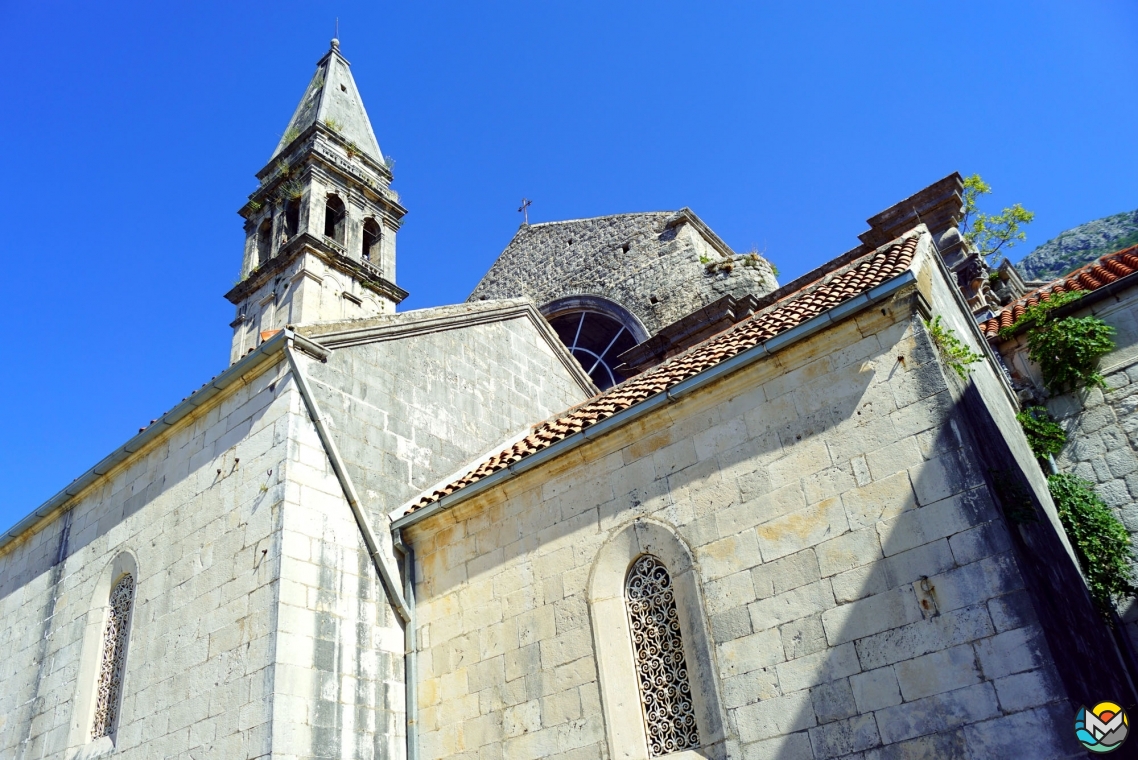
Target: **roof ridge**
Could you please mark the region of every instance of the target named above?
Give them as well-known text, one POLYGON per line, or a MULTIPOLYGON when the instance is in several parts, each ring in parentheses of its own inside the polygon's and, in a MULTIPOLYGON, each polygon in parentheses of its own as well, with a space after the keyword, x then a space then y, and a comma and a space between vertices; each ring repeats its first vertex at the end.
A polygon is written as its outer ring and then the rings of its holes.
POLYGON ((755 346, 789 330, 901 274, 911 266, 922 233, 910 232, 856 259, 732 326, 656 366, 533 426, 529 434, 495 454, 474 461, 463 475, 444 485, 425 491, 407 510, 408 514, 600 422, 622 410, 631 407, 755 346))

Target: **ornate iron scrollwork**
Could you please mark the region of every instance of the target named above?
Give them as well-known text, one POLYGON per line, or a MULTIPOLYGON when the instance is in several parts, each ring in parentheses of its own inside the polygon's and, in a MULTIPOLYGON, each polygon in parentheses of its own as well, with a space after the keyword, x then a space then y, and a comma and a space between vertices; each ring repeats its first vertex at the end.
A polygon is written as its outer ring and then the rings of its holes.
POLYGON ((653 555, 643 555, 633 564, 626 581, 626 603, 633 640, 641 699, 650 754, 654 758, 700 745, 671 578, 665 565, 653 555))
POLYGON ((128 573, 118 581, 111 593, 109 600, 110 611, 103 637, 102 660, 97 689, 94 719, 92 730, 92 739, 108 736, 115 730, 120 699, 122 678, 124 669, 129 622, 134 592, 134 578, 128 573))

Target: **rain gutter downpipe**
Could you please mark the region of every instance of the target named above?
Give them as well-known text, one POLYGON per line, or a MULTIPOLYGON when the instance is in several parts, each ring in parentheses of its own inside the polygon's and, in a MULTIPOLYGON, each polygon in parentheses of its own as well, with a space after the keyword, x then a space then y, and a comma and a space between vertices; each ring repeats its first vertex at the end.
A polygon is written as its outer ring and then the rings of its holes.
POLYGON ((414 575, 414 553, 410 544, 404 542, 402 531, 393 528, 392 534, 394 547, 403 556, 404 576, 404 597, 410 617, 404 628, 405 640, 405 704, 406 742, 406 760, 418 760, 417 681, 417 624, 415 612, 414 575))
POLYGON ((916 283, 916 277, 910 269, 901 274, 852 299, 822 313, 793 328, 690 377, 667 390, 650 397, 520 460, 484 478, 453 492, 426 506, 398 517, 392 523, 393 530, 401 530, 489 489, 631 421, 681 398, 732 373, 896 294, 899 290, 916 283))
POLYGON ((312 394, 306 378, 298 365, 293 349, 294 343, 312 353, 315 348, 327 356, 328 350, 289 330, 286 334, 284 352, 310 417, 313 422, 356 521, 370 556, 379 574, 387 596, 405 625, 410 622, 411 616, 396 580, 398 575, 389 568, 369 523, 362 511, 357 493, 338 450, 327 428, 323 415, 312 394))

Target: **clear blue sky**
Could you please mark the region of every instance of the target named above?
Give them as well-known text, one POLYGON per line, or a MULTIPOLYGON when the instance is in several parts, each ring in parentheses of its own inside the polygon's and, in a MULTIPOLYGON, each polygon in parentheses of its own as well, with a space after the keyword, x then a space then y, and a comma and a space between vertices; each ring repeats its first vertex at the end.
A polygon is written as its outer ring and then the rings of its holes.
POLYGON ((781 268, 783 282, 854 246, 867 217, 952 171, 979 172, 994 186, 993 208, 1019 201, 1038 215, 1016 257, 1078 222, 1138 207, 1138 5, 1132 2, 669 3, 555 2, 410 3, 370 2, 16 3, 0 2, 0 60, 7 72, 0 126, 7 175, 0 186, 4 260, 0 313, 9 338, 0 387, 7 431, 0 444, 0 527, 14 523, 226 365, 233 308, 223 297, 239 271, 243 232, 237 212, 275 145, 340 19, 340 37, 384 152, 397 158, 394 184, 410 211, 398 239, 398 283, 412 293, 403 309, 462 301, 517 229, 521 196, 533 198, 533 222, 690 206, 737 251, 757 246, 781 268))

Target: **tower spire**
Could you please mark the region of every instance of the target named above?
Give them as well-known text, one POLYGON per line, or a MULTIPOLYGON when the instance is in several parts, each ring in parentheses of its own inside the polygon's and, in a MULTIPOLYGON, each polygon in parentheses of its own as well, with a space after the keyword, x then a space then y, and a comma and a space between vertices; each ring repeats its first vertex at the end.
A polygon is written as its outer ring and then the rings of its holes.
POLYGON ((366 317, 391 311, 408 294, 395 284, 395 237, 406 211, 390 186, 392 173, 381 152, 346 59, 334 37, 326 54, 318 61, 316 71, 267 165, 257 174, 260 184, 239 213, 245 218, 246 243, 240 281, 225 295, 237 308, 231 357, 234 362, 258 344, 264 335, 290 324, 366 317))

